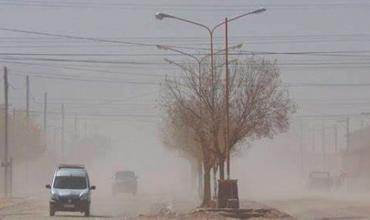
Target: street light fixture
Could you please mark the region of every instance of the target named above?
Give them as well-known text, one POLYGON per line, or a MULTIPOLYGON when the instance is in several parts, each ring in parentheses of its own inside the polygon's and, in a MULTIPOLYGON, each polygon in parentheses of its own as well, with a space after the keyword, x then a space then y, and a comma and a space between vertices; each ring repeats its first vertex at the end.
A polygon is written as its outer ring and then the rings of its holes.
MULTIPOLYGON (((206 55, 199 59, 198 57, 194 55, 183 51, 178 49, 174 46, 164 45, 156 45, 157 48, 161 50, 163 50, 172 51, 183 55, 188 56, 192 58, 197 61, 198 64, 200 65, 202 61, 206 58, 210 56, 211 55, 206 55)), ((243 43, 241 43, 227 48, 230 50, 231 49, 239 49, 243 47, 243 43)), ((225 51, 227 49, 223 49, 216 51, 215 54, 218 54, 225 51)))
MULTIPOLYGON (((209 34, 210 42, 210 60, 212 79, 212 86, 214 83, 214 62, 213 41, 213 35, 215 30, 219 27, 225 24, 225 21, 221 22, 217 24, 211 28, 206 25, 187 19, 164 13, 160 12, 156 12, 155 16, 158 20, 162 20, 165 18, 169 18, 177 20, 195 25, 203 28, 206 29, 209 34)), ((250 12, 248 12, 231 18, 227 21, 229 22, 233 21, 251 14, 257 14, 266 11, 266 9, 265 8, 261 8, 250 12)), ((212 98, 212 106, 214 105, 214 101, 212 98)))
MULTIPOLYGON (((156 45, 157 48, 161 50, 167 50, 175 52, 192 58, 197 62, 198 66, 199 87, 201 88, 201 65, 204 60, 211 55, 206 55, 201 58, 198 58, 198 57, 194 55, 183 51, 175 48, 174 46, 162 45, 156 45)), ((229 49, 240 49, 243 45, 243 43, 241 43, 230 47, 227 48, 229 49)), ((221 49, 223 50, 216 51, 215 54, 217 54, 225 51, 227 49, 221 49)), ((166 62, 168 62, 168 59, 165 59, 166 62)), ((174 64, 172 61, 170 62, 173 64, 174 64)))

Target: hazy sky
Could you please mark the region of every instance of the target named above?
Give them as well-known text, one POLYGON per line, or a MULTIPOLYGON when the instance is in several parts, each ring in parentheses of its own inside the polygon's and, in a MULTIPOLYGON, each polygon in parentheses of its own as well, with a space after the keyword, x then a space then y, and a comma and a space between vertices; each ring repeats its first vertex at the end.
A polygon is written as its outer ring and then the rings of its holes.
MULTIPOLYGON (((268 8, 265 13, 251 16, 230 23, 229 27, 231 44, 243 43, 242 52, 273 52, 282 53, 297 52, 312 53, 307 55, 271 55, 266 57, 272 59, 276 58, 281 65, 281 73, 284 82, 289 84, 314 83, 314 87, 292 87, 289 94, 300 104, 299 114, 341 114, 367 112, 370 106, 370 86, 357 86, 345 87, 329 85, 317 87, 317 83, 339 84, 358 83, 370 83, 369 68, 370 48, 370 30, 367 25, 370 20, 370 0, 265 0, 261 1, 243 0, 205 0, 201 1, 187 0, 130 0, 0 0, 0 28, 6 28, 65 35, 149 44, 160 44, 199 48, 186 50, 191 53, 203 53, 208 47, 208 35, 203 29, 173 20, 156 20, 154 14, 159 11, 190 19, 211 26, 223 20, 225 16, 233 16, 262 7, 268 8)), ((10 104, 21 110, 25 105, 25 75, 30 75, 32 99, 31 108, 35 113, 35 119, 42 110, 43 93, 48 91, 50 115, 50 130, 60 127, 60 115, 54 113, 60 112, 60 103, 65 103, 67 118, 67 129, 72 133, 74 114, 78 115, 79 128, 83 130, 85 123, 90 130, 110 134, 115 145, 119 146, 125 144, 136 150, 142 148, 143 152, 148 150, 149 144, 153 151, 149 158, 163 155, 165 151, 160 150, 157 130, 158 114, 159 82, 164 79, 164 74, 175 74, 177 70, 163 62, 163 58, 184 59, 169 52, 160 51, 154 46, 134 46, 123 43, 113 43, 53 37, 0 30, 0 64, 8 66, 10 75, 10 104)), ((221 48, 223 43, 223 32, 221 28, 215 35, 217 48, 221 48)))

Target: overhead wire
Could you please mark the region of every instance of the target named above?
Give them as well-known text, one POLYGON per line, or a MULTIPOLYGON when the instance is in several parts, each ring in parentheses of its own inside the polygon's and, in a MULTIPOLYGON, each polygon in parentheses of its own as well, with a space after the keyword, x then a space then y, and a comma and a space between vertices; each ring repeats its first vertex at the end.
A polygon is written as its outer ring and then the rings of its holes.
MULTIPOLYGON (((140 9, 144 10, 153 9, 159 9, 157 8, 176 10, 184 10, 203 11, 212 9, 214 11, 222 10, 223 11, 230 10, 234 11, 235 10, 239 11, 244 8, 259 7, 262 5, 250 3, 246 4, 178 4, 170 4, 172 3, 165 4, 141 3, 132 3, 128 2, 122 3, 116 3, 106 2, 102 3, 96 2, 65 2, 57 1, 59 2, 41 1, 6 1, 2 0, 3 4, 11 6, 35 7, 56 8, 88 8, 113 9, 140 9)), ((270 8, 279 9, 298 9, 302 8, 307 9, 346 8, 362 8, 370 6, 368 3, 359 2, 351 3, 332 3, 290 4, 283 3, 279 4, 267 4, 270 8)))
MULTIPOLYGON (((34 31, 19 29, 14 28, 0 27, 0 30, 3 31, 20 33, 37 35, 46 36, 56 37, 69 39, 80 40, 85 40, 104 43, 111 43, 127 45, 132 46, 154 47, 158 46, 156 45, 158 44, 143 43, 137 42, 133 42, 117 40, 109 40, 100 38, 92 37, 84 37, 72 35, 58 34, 51 33, 45 32, 34 31)), ((189 49, 196 49, 201 50, 206 48, 185 47, 178 47, 176 48, 189 49)))

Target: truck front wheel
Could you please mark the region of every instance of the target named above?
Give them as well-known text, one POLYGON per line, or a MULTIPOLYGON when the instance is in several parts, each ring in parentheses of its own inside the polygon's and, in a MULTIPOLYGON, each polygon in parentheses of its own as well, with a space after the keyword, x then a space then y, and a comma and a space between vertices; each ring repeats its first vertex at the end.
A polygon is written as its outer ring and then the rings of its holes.
POLYGON ((89 217, 90 215, 90 207, 89 206, 85 209, 84 214, 85 217, 89 217))
POLYGON ((49 209, 49 214, 50 216, 54 216, 55 214, 55 209, 51 207, 49 209))

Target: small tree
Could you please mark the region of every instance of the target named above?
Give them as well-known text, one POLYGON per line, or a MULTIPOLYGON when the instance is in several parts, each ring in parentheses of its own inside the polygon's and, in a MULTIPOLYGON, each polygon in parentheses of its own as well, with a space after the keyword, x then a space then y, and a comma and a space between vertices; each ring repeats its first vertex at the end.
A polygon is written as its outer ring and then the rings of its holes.
MULTIPOLYGON (((163 86, 162 104, 165 111, 165 117, 173 126, 167 126, 165 131, 169 135, 173 135, 171 129, 176 128, 181 134, 181 138, 171 137, 178 143, 173 145, 183 152, 187 152, 187 154, 201 160, 203 168, 203 197, 202 206, 207 206, 211 198, 211 185, 210 172, 215 160, 213 149, 213 140, 211 132, 213 117, 212 104, 211 76, 205 72, 199 73, 198 64, 196 67, 190 64, 188 65, 180 65, 184 71, 182 77, 170 79, 167 78, 163 86), (191 140, 184 140, 184 136, 191 140), (181 145, 181 142, 186 143, 181 145)), ((208 65, 203 63, 202 69, 206 69, 208 65)))
MULTIPOLYGON (((46 149, 46 139, 45 135, 37 124, 31 119, 27 120, 25 113, 21 112, 17 112, 13 117, 9 117, 8 122, 8 126, 9 149, 9 155, 13 158, 17 160, 32 159, 39 157, 43 154, 46 149)), ((4 114, 0 114, 0 148, 3 149, 4 147, 4 129, 5 131, 4 122, 4 114)), ((0 157, 3 152, 4 151, 0 151, 0 157)))
MULTIPOLYGON (((217 61, 213 72, 207 70, 208 64, 203 64, 199 70, 198 65, 186 64, 175 64, 183 70, 182 77, 166 79, 164 86, 163 105, 166 115, 175 127, 182 137, 173 139, 187 144, 174 144, 192 157, 200 158, 203 162, 204 182, 204 189, 203 206, 206 206, 211 198, 210 189, 210 171, 212 167, 218 166, 220 179, 224 179, 224 165, 226 157, 226 146, 225 93, 223 62, 217 61)), ((294 108, 290 99, 286 95, 286 90, 282 85, 278 68, 275 62, 270 62, 252 57, 239 60, 232 65, 229 89, 230 94, 229 105, 230 116, 229 131, 230 150, 234 150, 236 145, 242 143, 246 140, 252 140, 263 137, 270 137, 289 128, 288 117, 294 108)))
MULTIPOLYGON (((234 63, 230 72, 229 97, 229 147, 232 152, 236 145, 244 143, 247 140, 251 141, 257 139, 265 137, 272 137, 276 134, 286 131, 289 126, 289 115, 294 112, 294 105, 292 101, 288 96, 287 88, 282 85, 280 77, 280 72, 276 62, 272 62, 252 57, 240 60, 234 63)), ((220 178, 223 179, 223 162, 227 156, 225 147, 222 146, 223 151, 219 154, 220 168, 220 178)), ((222 131, 225 131, 219 134, 225 141, 226 125, 226 121, 224 121, 222 131)))

